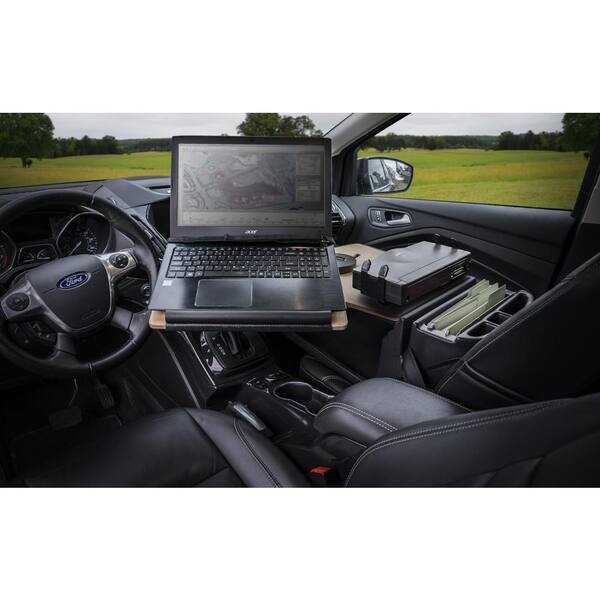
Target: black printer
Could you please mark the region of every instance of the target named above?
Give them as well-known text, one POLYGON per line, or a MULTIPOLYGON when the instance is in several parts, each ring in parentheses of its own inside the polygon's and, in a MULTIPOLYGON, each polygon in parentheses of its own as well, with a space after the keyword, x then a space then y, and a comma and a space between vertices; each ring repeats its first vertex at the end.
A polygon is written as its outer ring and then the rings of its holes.
POLYGON ((406 304, 436 289, 441 287, 466 274, 471 252, 437 243, 423 241, 403 248, 392 249, 372 259, 367 259, 353 270, 353 287, 365 294, 382 302, 400 305, 406 304))

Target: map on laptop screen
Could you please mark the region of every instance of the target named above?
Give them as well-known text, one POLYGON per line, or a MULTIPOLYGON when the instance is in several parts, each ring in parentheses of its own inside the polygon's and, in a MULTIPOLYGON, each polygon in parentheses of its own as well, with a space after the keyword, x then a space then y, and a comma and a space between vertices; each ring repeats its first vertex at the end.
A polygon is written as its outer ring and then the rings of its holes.
POLYGON ((321 227, 325 225, 323 181, 324 150, 315 146, 224 144, 198 144, 190 143, 179 145, 178 180, 178 202, 177 213, 179 226, 229 226, 258 227, 262 226, 321 227))

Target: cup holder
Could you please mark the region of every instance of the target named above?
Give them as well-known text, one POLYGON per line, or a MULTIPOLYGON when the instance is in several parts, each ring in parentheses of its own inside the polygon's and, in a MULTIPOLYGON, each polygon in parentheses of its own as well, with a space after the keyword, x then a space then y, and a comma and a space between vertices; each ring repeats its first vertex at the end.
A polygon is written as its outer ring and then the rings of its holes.
POLYGON ((500 311, 509 315, 510 316, 514 315, 528 305, 530 301, 529 295, 523 292, 517 292, 507 301, 499 307, 500 311))
POLYGON ((492 332, 496 327, 495 325, 487 321, 483 321, 478 324, 467 331, 467 335, 471 337, 483 337, 488 334, 492 332))
POLYGON ((494 312, 488 317, 487 318, 488 321, 497 325, 499 325, 503 323, 508 319, 512 316, 511 315, 501 312, 494 312))
POLYGON ((273 391, 274 395, 282 400, 290 402, 299 406, 312 415, 316 415, 326 402, 332 398, 328 395, 315 389, 309 383, 298 381, 287 381, 276 386, 273 391))

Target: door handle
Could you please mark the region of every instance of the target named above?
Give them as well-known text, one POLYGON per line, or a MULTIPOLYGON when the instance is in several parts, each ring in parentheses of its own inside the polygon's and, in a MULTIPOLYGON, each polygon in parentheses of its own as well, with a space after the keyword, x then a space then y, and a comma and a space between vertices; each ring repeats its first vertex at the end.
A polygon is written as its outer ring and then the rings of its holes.
POLYGON ((388 226, 395 226, 408 225, 412 222, 409 213, 398 213, 394 212, 392 218, 386 218, 386 222, 388 226))
POLYGON ((409 213, 407 212, 396 210, 392 210, 376 207, 370 207, 368 211, 369 221, 372 225, 383 228, 390 227, 405 227, 412 224, 412 219, 409 213))

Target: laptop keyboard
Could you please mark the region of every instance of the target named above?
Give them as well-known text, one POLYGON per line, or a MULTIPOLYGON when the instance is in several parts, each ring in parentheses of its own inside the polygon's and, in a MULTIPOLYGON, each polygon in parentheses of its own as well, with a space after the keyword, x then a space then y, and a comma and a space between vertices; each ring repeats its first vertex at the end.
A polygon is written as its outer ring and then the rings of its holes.
POLYGON ((290 247, 206 246, 176 246, 171 259, 167 273, 167 278, 236 278, 240 277, 263 278, 327 278, 331 276, 326 248, 318 247, 290 247))

